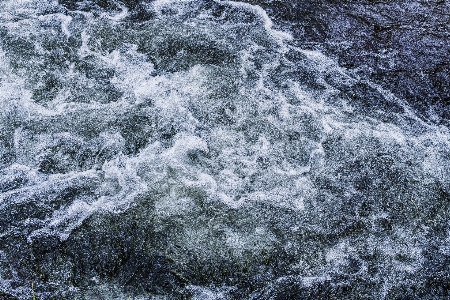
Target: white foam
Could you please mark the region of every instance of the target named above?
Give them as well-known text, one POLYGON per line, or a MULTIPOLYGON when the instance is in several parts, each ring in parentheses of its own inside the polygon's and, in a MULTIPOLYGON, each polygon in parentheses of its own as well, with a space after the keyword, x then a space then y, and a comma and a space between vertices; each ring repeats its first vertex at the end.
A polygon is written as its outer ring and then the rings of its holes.
POLYGON ((164 156, 168 161, 173 160, 179 162, 187 160, 187 155, 190 151, 194 150, 198 150, 206 152, 208 151, 208 147, 206 142, 199 137, 185 134, 179 134, 175 137, 175 141, 173 147, 169 149, 165 154, 164 152, 164 156))
MULTIPOLYGON (((155 198, 154 221, 155 228, 165 228, 168 219, 188 221, 180 234, 168 230, 169 242, 197 251, 200 259, 213 259, 229 250, 231 254, 228 258, 239 264, 247 254, 253 257, 279 243, 264 222, 257 218, 244 222, 230 220, 231 225, 219 218, 207 220, 209 226, 194 228, 193 224, 202 224, 206 205, 216 201, 217 214, 232 212, 250 215, 255 205, 263 215, 288 210, 302 218, 302 224, 287 223, 286 232, 297 233, 306 228, 319 234, 329 233, 327 218, 340 202, 342 194, 326 190, 318 192, 315 179, 325 178, 339 183, 345 197, 356 194, 351 176, 362 174, 349 174, 346 182, 341 181, 342 170, 355 162, 371 159, 382 150, 395 159, 414 159, 418 166, 410 168, 400 160, 394 167, 404 167, 405 174, 416 180, 450 186, 450 165, 448 161, 450 142, 448 129, 424 123, 413 114, 406 104, 371 82, 362 81, 320 52, 289 47, 305 56, 291 63, 282 57, 291 35, 277 30, 265 11, 259 6, 233 1, 215 1, 251 13, 258 18, 255 31, 271 41, 269 50, 253 41, 253 31, 243 37, 243 46, 227 38, 227 29, 243 24, 223 25, 215 23, 218 19, 189 17, 188 23, 203 25, 189 27, 188 32, 199 34, 209 42, 218 43, 240 58, 233 63, 221 65, 198 64, 186 70, 172 73, 156 72, 147 55, 139 52, 137 45, 129 44, 105 54, 90 48, 90 26, 101 26, 91 14, 81 33, 80 59, 92 54, 99 62, 99 68, 112 68, 115 74, 110 83, 125 95, 114 103, 67 103, 67 95, 62 92, 57 100, 40 105, 35 103, 24 79, 12 74, 5 53, 0 52, 0 69, 3 77, 0 87, 0 119, 12 114, 18 125, 13 134, 13 145, 16 163, 3 170, 5 185, 20 175, 25 183, 0 195, 0 208, 6 211, 15 206, 38 200, 44 206, 60 201, 51 216, 44 220, 23 219, 23 226, 37 228, 28 239, 45 234, 55 234, 63 240, 90 215, 104 212, 119 213, 132 207, 141 195, 154 190, 164 194, 155 198), (406 113, 398 115, 400 120, 411 120, 425 128, 423 133, 415 133, 406 122, 391 123, 359 115, 350 102, 344 104, 327 102, 332 96, 339 97, 339 91, 326 84, 327 75, 349 87, 360 82, 376 89, 391 103, 403 105, 406 113), (61 139, 92 148, 92 153, 111 150, 112 155, 90 170, 48 175, 40 173, 37 169, 42 160, 61 139), (129 138, 121 128, 122 115, 131 115, 135 112, 145 120, 143 126, 149 133, 148 144, 133 155, 124 155, 129 138), (289 70, 306 69, 314 73, 325 89, 314 90, 289 77, 281 88, 270 80, 281 63, 289 64, 289 70), (93 193, 61 200, 54 200, 71 187, 89 189, 93 193), (228 125, 215 119, 220 108, 234 119, 228 125), (164 129, 172 127, 178 134, 160 141, 155 141, 164 129), (95 126, 94 137, 84 137, 78 132, 83 127, 95 126), (324 149, 327 141, 335 141, 338 149, 324 149), (212 238, 211 228, 220 228, 223 235, 212 238), (200 191, 202 203, 192 195, 185 191, 200 191), (34 124, 49 125, 41 131, 34 131, 34 124), (219 245, 225 249, 209 249, 207 245, 219 245), (328 197, 323 205, 317 195, 328 197), (312 130, 319 136, 311 138, 312 130), (291 136, 298 136, 298 140, 290 140, 291 136)), ((411 230, 395 228, 395 238, 384 239, 369 235, 367 246, 379 250, 395 272, 415 273, 421 261, 421 254, 411 230), (396 262, 395 257, 404 240, 408 253, 417 263, 396 262)), ((330 279, 323 273, 329 269, 344 267, 355 251, 350 241, 341 241, 326 252, 324 268, 299 280, 306 286, 330 279)), ((157 25, 166 26, 161 12, 164 8, 195 9, 194 1, 157 0, 152 5, 160 15, 157 25)), ((8 16, 9 27, 16 36, 33 36, 37 19, 14 23, 8 16)), ((225 292, 211 288, 189 286, 198 299, 220 299, 226 296, 225 292)), ((424 185, 408 186, 419 201, 431 201, 434 191, 423 191, 424 185)), ((57 18, 66 37, 70 36, 70 17, 58 14, 47 18, 57 18)), ((129 13, 124 6, 118 15, 104 17, 100 22, 121 22, 129 13)), ((83 83, 77 81, 77 70, 74 65, 63 77, 83 89, 83 83)), ((371 224, 390 215, 374 215, 363 220, 371 224)), ((164 34, 177 33, 170 23, 164 34)), ((180 15, 169 15, 170 22, 181 19, 180 15)), ((399 191, 393 197, 403 197, 399 191)), ((442 245, 441 251, 449 250, 442 245)))
POLYGON ((87 34, 87 30, 86 29, 82 31, 81 36, 82 45, 81 46, 78 50, 78 56, 79 54, 80 58, 83 58, 91 54, 92 53, 89 48, 88 43, 91 35, 87 34))
POLYGON ((302 284, 307 287, 311 287, 312 286, 316 283, 319 283, 332 280, 331 279, 331 277, 327 275, 323 275, 325 276, 306 276, 301 278, 302 284))
MULTIPOLYGON (((51 194, 54 189, 59 190, 63 189, 67 187, 76 183, 81 183, 85 180, 83 184, 88 185, 92 179, 98 178, 98 174, 94 171, 90 170, 83 172, 74 172, 66 174, 55 174, 47 176, 42 174, 37 175, 37 170, 26 167, 21 165, 13 164, 8 169, 14 168, 18 168, 24 170, 28 170, 27 175, 34 179, 35 183, 33 185, 24 187, 22 191, 18 190, 14 190, 9 192, 3 193, 0 196, 3 199, 7 197, 9 198, 11 194, 18 194, 23 193, 24 195, 22 199, 30 198, 25 191, 28 191, 32 193, 38 193, 44 195, 49 193, 51 194)), ((19 201, 18 198, 14 197, 13 201, 19 201)))
POLYGON ((263 23, 264 27, 269 34, 281 42, 293 39, 291 34, 273 29, 273 23, 272 21, 264 9, 257 5, 253 5, 248 3, 233 1, 229 1, 213 0, 218 3, 230 5, 239 8, 244 9, 253 13, 259 17, 263 23))
POLYGON ((71 35, 70 31, 68 27, 70 24, 72 20, 72 18, 73 17, 62 14, 58 14, 61 20, 61 29, 64 34, 68 37, 72 36, 71 35))
POLYGON ((120 8, 121 10, 121 12, 117 14, 112 16, 105 14, 106 18, 110 19, 110 20, 118 22, 118 21, 122 21, 124 19, 129 15, 128 8, 125 6, 114 1, 120 8))
MULTIPOLYGON (((147 191, 148 187, 136 173, 136 159, 128 159, 123 156, 120 156, 115 159, 105 163, 102 169, 103 173, 102 182, 106 183, 109 180, 117 181, 119 187, 118 191, 113 189, 113 193, 104 195, 99 194, 96 198, 78 198, 68 205, 54 212, 51 218, 51 222, 43 228, 34 231, 29 238, 43 234, 55 234, 59 236, 62 241, 68 238, 73 229, 77 228, 86 218, 96 212, 106 211, 116 213, 122 212, 130 207, 137 196, 147 191)), ((99 179, 99 174, 91 170, 84 173, 93 175, 95 180, 99 179)), ((74 179, 79 179, 83 173, 77 173, 72 175, 74 179)), ((97 184, 97 191, 102 191, 97 184)), ((42 185, 39 189, 41 191, 42 185)))
POLYGON ((155 12, 160 16, 161 16, 162 12, 163 9, 169 7, 169 6, 174 7, 180 10, 180 9, 183 10, 184 9, 183 5, 190 2, 196 3, 192 0, 157 0, 152 2, 152 7, 155 12))
POLYGON ((196 180, 183 179, 183 184, 187 185, 185 186, 195 187, 207 192, 210 196, 216 194, 218 186, 216 180, 210 175, 205 173, 201 173, 197 176, 196 180))
POLYGON ((193 295, 191 299, 194 300, 225 300, 230 298, 227 295, 228 291, 234 289, 232 288, 221 287, 220 289, 211 289, 206 287, 193 285, 189 285, 185 288, 190 291, 193 295))

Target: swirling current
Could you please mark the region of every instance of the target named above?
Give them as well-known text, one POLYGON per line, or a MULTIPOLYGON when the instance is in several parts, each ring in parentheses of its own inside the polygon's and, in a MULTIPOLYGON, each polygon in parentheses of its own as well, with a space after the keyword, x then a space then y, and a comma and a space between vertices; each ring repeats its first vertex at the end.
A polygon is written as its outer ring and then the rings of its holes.
MULTIPOLYGON (((296 25, 271 1, 167 0, 146 1, 72 0, 4 0, 0 2, 0 299, 9 299, 447 299, 450 295, 450 138, 446 115, 423 100, 419 106, 414 87, 426 84, 424 75, 399 92, 391 78, 384 82, 363 74, 365 69, 352 66, 349 58, 345 64, 328 50, 310 44, 306 33, 312 29, 305 21, 311 14, 298 14, 296 25)), ((444 94, 445 83, 431 97, 444 94)))

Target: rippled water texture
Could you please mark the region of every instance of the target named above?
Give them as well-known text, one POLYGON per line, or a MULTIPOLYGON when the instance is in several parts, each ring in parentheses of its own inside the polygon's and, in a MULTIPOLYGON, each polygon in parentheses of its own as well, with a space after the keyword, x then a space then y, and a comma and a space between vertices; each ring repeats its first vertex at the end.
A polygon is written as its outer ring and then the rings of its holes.
POLYGON ((240 2, 204 0, 162 0, 147 2, 8 0, 0 2, 0 298, 9 299, 95 299, 313 299, 445 299, 449 296, 450 230, 450 144, 448 127, 427 121, 406 101, 381 85, 343 67, 321 52, 300 46, 301 41, 288 30, 276 27, 261 6, 240 2))

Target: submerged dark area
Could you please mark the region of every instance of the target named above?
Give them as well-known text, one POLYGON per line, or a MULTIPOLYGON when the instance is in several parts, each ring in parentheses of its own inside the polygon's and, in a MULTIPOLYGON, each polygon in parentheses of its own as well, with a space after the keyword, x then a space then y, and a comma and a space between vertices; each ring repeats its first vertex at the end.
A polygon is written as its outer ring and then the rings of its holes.
POLYGON ((450 4, 445 1, 160 1, 60 0, 54 3, 38 0, 10 1, 0 4, 0 299, 157 299, 397 299, 448 299, 450 295, 450 62, 450 4))
POLYGON ((302 46, 320 50, 337 59, 340 65, 353 71, 360 76, 380 84, 400 98, 405 99, 427 120, 447 126, 449 125, 450 85, 450 62, 448 58, 450 53, 450 4, 445 1, 312 1, 247 1, 260 5, 268 10, 268 14, 283 28, 290 30, 294 35, 297 43, 302 46))

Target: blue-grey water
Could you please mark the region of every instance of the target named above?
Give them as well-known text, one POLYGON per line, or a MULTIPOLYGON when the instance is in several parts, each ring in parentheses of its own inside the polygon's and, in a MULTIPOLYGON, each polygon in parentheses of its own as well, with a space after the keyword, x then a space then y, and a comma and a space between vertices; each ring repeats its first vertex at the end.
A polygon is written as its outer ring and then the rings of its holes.
POLYGON ((428 37, 425 24, 438 25, 441 16, 448 18, 449 4, 443 1, 382 4, 360 2, 337 4, 332 1, 255 1, 183 0, 127 1, 91 0, 1 0, 0 5, 0 299, 273 299, 450 299, 450 155, 448 61, 448 24, 431 29, 435 34, 428 37))

